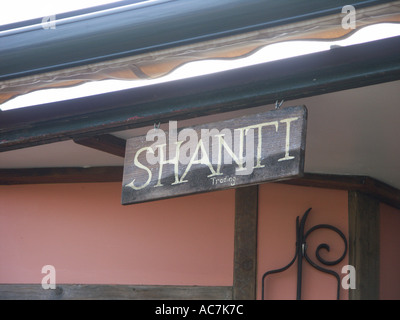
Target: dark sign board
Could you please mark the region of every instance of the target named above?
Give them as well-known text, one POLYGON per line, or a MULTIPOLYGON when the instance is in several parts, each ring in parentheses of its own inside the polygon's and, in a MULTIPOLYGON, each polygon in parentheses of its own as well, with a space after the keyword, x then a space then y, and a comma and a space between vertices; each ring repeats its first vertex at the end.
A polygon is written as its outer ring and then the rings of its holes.
POLYGON ((306 106, 296 106, 283 108, 233 119, 186 128, 178 130, 176 122, 170 120, 167 132, 157 127, 151 130, 144 136, 136 137, 127 140, 124 167, 122 194, 122 204, 130 204, 179 196, 225 189, 271 181, 281 180, 301 176, 304 170, 304 162, 307 116, 306 106))

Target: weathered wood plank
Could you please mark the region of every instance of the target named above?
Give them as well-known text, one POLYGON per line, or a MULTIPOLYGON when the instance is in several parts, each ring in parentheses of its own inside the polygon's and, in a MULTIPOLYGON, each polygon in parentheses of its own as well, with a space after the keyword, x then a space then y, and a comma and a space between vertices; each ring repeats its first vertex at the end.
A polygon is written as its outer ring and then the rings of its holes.
POLYGON ((235 194, 235 225, 234 248, 234 267, 233 296, 234 300, 256 300, 257 268, 257 244, 258 222, 258 186, 257 186, 244 187, 236 189, 235 194))
POLYGON ((58 285, 54 290, 50 289, 44 290, 40 284, 0 284, 0 299, 3 300, 107 300, 111 299, 120 300, 232 300, 232 287, 226 286, 151 286, 119 285, 96 285, 64 284, 58 285))
POLYGON ((349 298, 352 300, 374 300, 379 299, 379 285, 380 237, 379 228, 380 224, 379 213, 379 201, 367 195, 357 191, 349 191, 348 197, 349 233, 349 264, 355 267, 356 273, 356 288, 349 291, 349 298))
POLYGON ((167 133, 162 130, 153 130, 145 136, 135 137, 127 141, 122 192, 122 204, 130 204, 184 195, 225 189, 300 176, 303 174, 307 117, 307 109, 303 106, 285 108, 204 125, 183 129, 178 132, 170 128, 167 133))

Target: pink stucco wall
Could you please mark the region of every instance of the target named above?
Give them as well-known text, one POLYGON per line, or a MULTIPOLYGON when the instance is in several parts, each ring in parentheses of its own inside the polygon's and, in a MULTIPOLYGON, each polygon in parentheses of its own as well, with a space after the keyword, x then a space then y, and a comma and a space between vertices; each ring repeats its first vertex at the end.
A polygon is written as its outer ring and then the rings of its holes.
POLYGON ((380 299, 387 300, 393 299, 400 300, 400 234, 400 210, 394 208, 384 204, 381 204, 380 209, 380 276, 380 299))
MULTIPOLYGON (((44 265, 55 265, 57 283, 172 285, 215 285, 230 286, 233 282, 234 216, 234 189, 135 205, 125 206, 120 205, 121 187, 120 183, 72 184, 0 186, 0 283, 40 283, 44 275, 40 272, 44 265)), ((312 206, 306 226, 306 230, 317 224, 330 224, 339 228, 348 237, 347 192, 276 184, 265 184, 260 186, 259 200, 258 271, 258 283, 257 296, 261 298, 261 277, 264 272, 286 265, 293 258, 295 247, 295 219, 312 206)), ((400 299, 400 279, 398 275, 400 266, 399 246, 400 211, 385 205, 381 205, 381 249, 381 299, 400 299)), ((303 278, 303 299, 335 299, 336 282, 333 277, 314 270, 305 263, 303 278)), ((266 299, 294 299, 296 291, 296 264, 280 275, 274 275, 266 280, 266 299)), ((331 231, 315 231, 308 239, 310 257, 315 261, 313 253, 318 244, 325 242, 331 246, 331 253, 322 252, 327 259, 334 259, 341 255, 343 248, 342 240, 331 231)), ((333 269, 342 276, 341 267, 349 263, 346 255, 345 261, 333 269)), ((348 291, 341 289, 341 299, 348 299, 348 291)))
POLYGON ((44 265, 53 265, 56 269, 56 283, 113 284, 204 285, 232 285, 233 271, 234 191, 224 191, 129 206, 120 206, 121 188, 120 183, 102 183, 100 184, 71 184, 4 186, 0 187, 0 283, 41 283, 42 277, 41 270, 44 265))
MULTIPOLYGON (((347 192, 333 190, 270 184, 260 185, 259 199, 258 272, 258 283, 261 284, 261 278, 266 271, 283 267, 291 261, 295 253, 295 224, 297 215, 301 217, 308 208, 312 208, 306 223, 306 231, 317 224, 329 224, 338 228, 348 237, 348 201, 347 192)), ((337 283, 334 277, 320 272, 311 267, 303 261, 303 290, 302 299, 336 299, 336 293, 337 283)), ((265 283, 265 299, 296 299, 297 264, 282 273, 268 276, 265 283)), ((329 253, 321 252, 326 260, 335 260, 343 254, 344 244, 340 237, 330 230, 315 230, 307 239, 308 247, 307 252, 311 259, 317 262, 314 255, 316 247, 322 243, 327 243, 331 249, 329 253)), ((338 266, 328 267, 342 275, 341 270, 342 266, 348 264, 348 253, 344 260, 338 266)), ((341 289, 341 299, 348 299, 348 291, 341 289)), ((261 285, 258 288, 258 297, 261 298, 261 285)))

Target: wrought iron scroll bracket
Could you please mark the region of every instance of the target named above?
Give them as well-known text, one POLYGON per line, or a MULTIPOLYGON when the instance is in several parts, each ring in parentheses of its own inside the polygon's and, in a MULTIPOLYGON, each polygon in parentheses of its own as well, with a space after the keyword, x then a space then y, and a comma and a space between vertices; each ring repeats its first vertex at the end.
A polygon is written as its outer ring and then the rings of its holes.
POLYGON ((323 267, 317 264, 312 260, 310 258, 307 253, 307 244, 306 239, 312 232, 318 229, 328 229, 337 233, 343 240, 345 249, 342 255, 338 259, 331 261, 326 260, 319 254, 322 249, 329 251, 330 249, 329 245, 325 243, 320 244, 317 248, 315 253, 318 261, 325 266, 333 266, 338 264, 346 257, 348 246, 346 236, 337 228, 331 225, 325 224, 320 224, 311 228, 305 233, 305 225, 307 217, 311 210, 311 208, 309 208, 300 220, 299 215, 296 219, 296 249, 294 257, 287 265, 281 268, 268 271, 262 276, 262 300, 264 300, 265 294, 265 283, 266 277, 272 274, 283 272, 291 267, 297 259, 297 289, 296 296, 297 300, 301 300, 302 284, 302 276, 303 258, 307 262, 314 268, 320 271, 331 275, 335 277, 337 281, 337 299, 340 300, 340 277, 338 273, 332 270, 323 267))

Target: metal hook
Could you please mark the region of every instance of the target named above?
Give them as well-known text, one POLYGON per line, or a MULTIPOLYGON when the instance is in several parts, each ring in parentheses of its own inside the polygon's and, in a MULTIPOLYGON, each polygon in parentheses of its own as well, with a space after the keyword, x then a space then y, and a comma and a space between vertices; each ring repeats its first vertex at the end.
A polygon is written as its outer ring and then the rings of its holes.
POLYGON ((275 103, 275 107, 276 111, 277 109, 281 109, 280 108, 284 102, 284 100, 283 100, 279 103, 277 99, 275 103))

